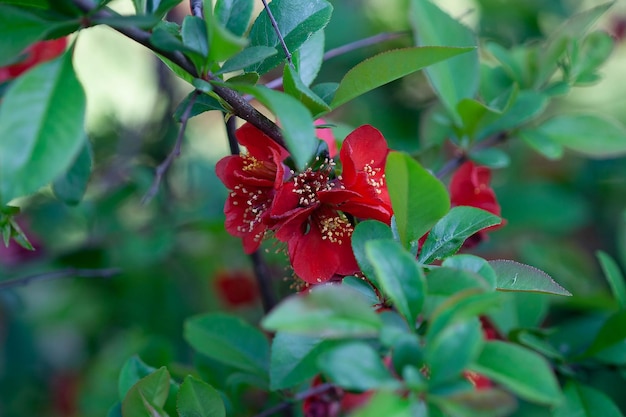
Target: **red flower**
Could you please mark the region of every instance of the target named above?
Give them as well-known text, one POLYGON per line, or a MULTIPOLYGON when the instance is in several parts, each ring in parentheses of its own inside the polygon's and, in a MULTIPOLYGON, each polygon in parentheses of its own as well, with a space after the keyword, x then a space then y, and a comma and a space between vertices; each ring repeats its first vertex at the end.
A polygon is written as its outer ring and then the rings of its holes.
POLYGON ((354 131, 345 139, 340 155, 343 171, 342 175, 334 178, 334 161, 324 160, 318 169, 309 168, 297 174, 277 191, 271 210, 271 214, 277 239, 287 242, 290 259, 295 273, 306 282, 314 284, 327 281, 335 275, 351 275, 359 270, 351 248, 352 222, 350 217, 373 219, 389 223, 392 213, 383 173, 388 150, 384 137, 379 131, 370 126, 362 126, 354 131))
POLYGON ((257 250, 268 228, 268 221, 269 209, 274 197, 275 190, 281 186, 285 172, 282 162, 289 155, 287 151, 255 127, 249 124, 245 124, 235 132, 239 143, 247 148, 247 154, 228 156, 220 160, 216 166, 216 172, 221 181, 231 190, 225 206, 226 221, 225 226, 227 231, 234 236, 242 238, 245 252, 250 254, 257 250))
MULTIPOLYGON (((327 144, 330 158, 333 158, 338 154, 336 141, 333 132, 331 128, 316 128, 316 136, 327 144)), ((323 119, 318 119, 313 123, 317 126, 326 124, 326 121, 323 119)))
MULTIPOLYGON (((450 184, 451 206, 470 206, 482 209, 498 216, 501 216, 501 209, 496 197, 494 190, 490 187, 491 173, 489 168, 482 166, 477 166, 472 161, 467 161, 461 165, 452 177, 450 184)), ((500 224, 481 230, 468 240, 465 246, 473 246, 486 238, 486 232, 494 230, 503 226, 506 222, 503 220, 500 224)))
POLYGON ((38 42, 27 48, 24 52, 24 59, 17 63, 6 67, 0 68, 0 83, 17 77, 27 70, 39 63, 47 61, 52 59, 63 53, 67 44, 67 38, 60 38, 60 39, 38 42))
POLYGON ((214 283, 219 297, 226 302, 229 306, 236 307, 255 303, 258 298, 258 289, 256 283, 249 274, 241 271, 228 271, 221 272, 216 275, 214 283))

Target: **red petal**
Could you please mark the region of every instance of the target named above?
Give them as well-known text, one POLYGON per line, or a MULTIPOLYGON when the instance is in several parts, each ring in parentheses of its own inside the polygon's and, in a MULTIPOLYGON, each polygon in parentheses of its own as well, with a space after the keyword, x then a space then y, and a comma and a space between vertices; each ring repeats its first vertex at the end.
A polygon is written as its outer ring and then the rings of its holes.
POLYGON ((281 162, 289 156, 289 152, 266 135, 250 123, 246 123, 236 130, 236 136, 240 144, 246 147, 249 154, 262 161, 268 161, 281 162), (279 161, 274 161, 274 156, 278 156, 279 161))
POLYGON ((340 158, 343 168, 342 176, 345 183, 349 188, 356 180, 357 172, 363 172, 366 166, 373 168, 380 168, 384 171, 384 166, 388 152, 389 152, 386 141, 381 132, 369 125, 363 125, 349 134, 344 141, 340 153, 340 158))
MULTIPOLYGON (((328 128, 320 128, 316 130, 316 136, 327 144, 329 152, 329 156, 332 160, 338 153, 336 140, 335 139, 332 129, 328 128)), ((323 119, 318 119, 313 123, 317 126, 326 124, 326 121, 323 119)))
POLYGON ((477 166, 472 161, 467 161, 455 172, 451 180, 450 185, 451 202, 453 206, 470 206, 480 208, 499 216, 501 212, 495 193, 490 186, 491 171, 487 167, 477 166))

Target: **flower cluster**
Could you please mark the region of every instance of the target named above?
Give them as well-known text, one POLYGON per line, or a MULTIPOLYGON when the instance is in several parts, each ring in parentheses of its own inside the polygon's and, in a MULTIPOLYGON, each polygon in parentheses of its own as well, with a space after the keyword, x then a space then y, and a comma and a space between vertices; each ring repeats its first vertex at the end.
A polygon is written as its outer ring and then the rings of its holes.
POLYGON ((227 231, 235 236, 241 237, 246 254, 257 250, 267 232, 272 232, 278 240, 286 243, 292 267, 296 275, 308 283, 314 284, 327 281, 336 275, 349 275, 358 272, 358 267, 350 245, 355 219, 375 219, 389 224, 393 215, 385 182, 384 167, 389 150, 382 134, 370 125, 360 126, 346 137, 339 154, 342 171, 338 175, 334 159, 317 159, 312 166, 301 172, 292 171, 285 163, 289 153, 252 125, 246 124, 236 131, 237 141, 247 149, 247 153, 224 157, 216 166, 217 175, 230 191, 225 207, 227 231))
POLYGON ((60 39, 38 42, 32 45, 24 51, 22 59, 18 62, 12 65, 0 68, 0 83, 10 80, 19 76, 26 71, 39 63, 50 60, 58 56, 65 50, 67 43, 67 38, 60 38, 60 39))

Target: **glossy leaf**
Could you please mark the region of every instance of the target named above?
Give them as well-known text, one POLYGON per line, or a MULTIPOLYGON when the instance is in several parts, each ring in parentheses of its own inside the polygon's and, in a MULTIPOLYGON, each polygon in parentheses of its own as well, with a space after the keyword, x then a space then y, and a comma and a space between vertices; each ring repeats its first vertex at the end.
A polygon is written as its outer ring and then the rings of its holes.
POLYGON ((322 347, 323 339, 320 338, 288 333, 278 332, 274 337, 271 348, 270 371, 270 389, 275 390, 290 388, 302 383, 313 377, 319 372, 317 366, 317 359, 319 354, 323 352, 322 347))
POLYGON ((161 410, 167 399, 170 383, 170 374, 164 366, 156 371, 141 379, 134 385, 130 389, 122 402, 122 415, 127 416, 163 416, 166 414, 161 410))
POLYGON ((421 249, 419 256, 419 262, 425 264, 429 264, 438 259, 444 258, 454 254, 460 249, 465 240, 477 232, 485 228, 496 225, 501 223, 501 218, 484 210, 478 208, 466 206, 459 206, 453 208, 441 219, 434 225, 427 237, 421 249))
POLYGON ((187 376, 180 387, 177 399, 177 409, 179 417, 226 417, 225 407, 220 393, 210 385, 192 376, 187 376))
POLYGON ((297 52, 296 57, 298 72, 302 81, 306 86, 310 86, 315 79, 322 65, 324 55, 325 39, 324 31, 318 31, 311 36, 299 49, 297 52))
POLYGON ((428 66, 455 56, 473 51, 473 48, 465 48, 430 46, 391 50, 374 56, 360 63, 347 72, 342 79, 331 103, 330 107, 334 109, 347 102, 365 93, 390 82, 408 75, 428 66))
POLYGON ((286 65, 284 68, 283 79, 283 83, 284 91, 295 98, 307 107, 313 115, 321 114, 330 110, 330 107, 319 97, 302 82, 298 73, 290 66, 286 65))
POLYGON ((254 46, 245 49, 229 59, 228 59, 216 74, 221 74, 240 70, 244 68, 260 62, 269 57, 279 53, 275 48, 264 46, 254 46))
POLYGON ((9 202, 13 198, 33 193, 43 186, 53 181, 69 168, 85 143, 84 122, 86 101, 82 87, 75 74, 72 66, 71 53, 69 52, 56 59, 45 63, 27 72, 14 83, 4 97, 0 111, 0 190, 0 204, 9 202))
POLYGON ((206 59, 209 53, 208 36, 205 23, 201 18, 189 15, 184 18, 181 29, 182 42, 189 50, 193 50, 202 57, 206 59))
POLYGON ((261 376, 265 376, 269 367, 269 344, 264 334, 256 328, 248 324, 239 318, 221 313, 212 313, 190 318, 185 322, 184 335, 187 342, 198 352, 220 362, 261 376))
POLYGON ((382 324, 380 317, 375 313, 368 302, 355 290, 334 285, 326 285, 313 287, 308 294, 304 295, 295 294, 287 298, 271 311, 262 321, 262 326, 266 329, 272 331, 280 331, 329 338, 362 337, 375 336, 380 331, 382 324))
POLYGON ((369 345, 363 342, 354 341, 342 344, 322 354, 318 359, 318 365, 323 374, 333 383, 342 388, 350 390, 363 391, 374 389, 394 389, 400 387, 400 381, 393 377, 377 352, 369 345))
POLYGON ((384 239, 388 240, 393 239, 393 235, 389 227, 384 223, 373 220, 368 220, 358 223, 352 235, 352 246, 355 257, 362 272, 371 280, 376 283, 376 272, 365 251, 365 246, 367 242, 371 240, 384 239))
POLYGON ((626 129, 620 124, 603 116, 589 115, 560 115, 549 119, 540 126, 539 130, 553 141, 571 150, 592 158, 611 158, 626 155, 626 129))
MULTIPOLYGON (((326 0, 274 0, 268 5, 277 23, 288 49, 292 54, 296 51, 316 32, 322 29, 328 24, 333 8, 326 0)), ((279 50, 279 54, 268 58, 262 62, 249 67, 246 71, 252 71, 263 74, 280 64, 281 61, 285 59, 285 55, 275 31, 267 14, 263 11, 253 24, 250 34, 251 47, 261 45, 273 47, 279 50)))
POLYGON ((312 117, 308 110, 297 100, 286 94, 260 86, 254 86, 236 85, 236 89, 254 96, 274 113, 279 121, 286 145, 297 166, 301 170, 305 168, 316 152, 319 141, 316 136, 312 117))
POLYGON ((589 386, 570 380, 565 386, 563 391, 564 395, 564 402, 553 411, 553 417, 569 417, 573 416, 582 417, 594 417, 598 416, 607 417, 623 417, 623 415, 612 399, 602 392, 589 386))
POLYGON ((557 283, 546 273, 534 267, 509 260, 494 260, 489 262, 496 273, 497 277, 497 289, 507 291, 522 291, 571 296, 571 293, 562 287, 557 283))
POLYGON ((237 36, 242 36, 247 30, 254 7, 254 0, 217 0, 215 6, 214 15, 219 23, 225 28, 233 34, 237 36))
POLYGON ((477 256, 468 254, 459 254, 447 258, 443 261, 442 266, 475 273, 483 277, 490 287, 495 290, 497 279, 496 273, 486 260, 477 256))
POLYGON ((485 343, 482 351, 474 363, 470 366, 471 370, 487 377, 509 389, 522 398, 532 402, 550 405, 557 405, 562 399, 560 388, 549 364, 544 358, 533 352, 519 346, 499 341, 490 341, 485 343))
MULTIPOLYGON (((219 62, 227 60, 235 55, 248 45, 248 39, 235 35, 222 25, 213 14, 209 13, 205 15, 206 27, 209 40, 209 61, 214 62, 219 62)), ((209 5, 212 4, 212 0, 208 0, 209 5)))
POLYGON ((623 275, 618 265, 612 257, 603 251, 597 251, 596 254, 602 268, 604 274, 611 288, 613 295, 622 309, 626 309, 626 283, 623 275))
MULTIPOLYGON (((439 98, 449 112, 456 124, 460 126, 460 119, 457 110, 457 105, 463 98, 473 98, 477 92, 480 77, 478 53, 475 49, 465 54, 435 65, 427 69, 426 73, 439 98)), ((411 0, 410 19, 417 41, 417 45, 427 45, 452 47, 477 47, 477 42, 475 36, 471 29, 454 19, 428 0, 411 0)))
POLYGON ((429 294, 444 295, 452 295, 458 292, 468 289, 478 289, 487 291, 492 289, 488 281, 479 274, 452 268, 442 267, 433 270, 427 274, 426 279, 429 294))
POLYGON ((449 211, 450 204, 448 192, 442 183, 413 159, 407 155, 392 151, 387 158, 385 172, 396 223, 402 244, 406 247, 415 242, 422 236, 440 219, 449 211))
POLYGON ((13 63, 18 57, 28 46, 42 39, 52 28, 51 23, 46 21, 24 9, 7 5, 0 4, 0 67, 13 63))
POLYGON ((377 280, 385 294, 389 296, 397 309, 405 318, 408 322, 410 327, 413 327, 420 312, 425 298, 425 279, 422 271, 415 261, 414 257, 397 242, 392 240, 374 240, 365 243, 365 252, 369 261, 373 266, 377 280))
POLYGON ((86 190, 91 173, 92 165, 92 154, 90 142, 86 139, 83 146, 73 163, 65 173, 54 181, 52 188, 55 195, 58 199, 69 205, 75 205, 79 204, 86 190))

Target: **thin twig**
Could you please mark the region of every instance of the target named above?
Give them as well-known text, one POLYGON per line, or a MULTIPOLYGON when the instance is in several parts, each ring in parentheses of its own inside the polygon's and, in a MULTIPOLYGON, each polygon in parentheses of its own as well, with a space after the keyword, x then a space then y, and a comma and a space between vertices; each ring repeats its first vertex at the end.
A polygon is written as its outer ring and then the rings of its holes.
POLYGON ((120 273, 121 269, 117 268, 99 269, 85 269, 69 268, 61 270, 42 273, 8 280, 0 282, 0 290, 15 287, 27 285, 31 282, 53 279, 78 277, 87 278, 110 278, 120 273))
POLYGON ((253 417, 268 417, 291 407, 294 402, 298 402, 306 399, 313 396, 321 394, 334 388, 334 385, 326 383, 311 388, 296 395, 291 399, 287 401, 283 402, 256 415, 253 417))
POLYGON ((407 31, 404 31, 402 32, 386 32, 382 33, 355 41, 327 51, 323 56, 324 61, 361 48, 373 45, 390 40, 405 36, 411 32, 407 31))
POLYGON ((272 12, 271 11, 266 0, 261 0, 267 13, 271 23, 274 29, 285 54, 287 62, 291 66, 293 66, 292 60, 292 56, 287 46, 272 12))
MULTIPOLYGON (((436 174, 436 178, 442 179, 453 171, 469 159, 467 151, 459 154, 452 159, 446 162, 446 163, 436 174)), ((471 150, 474 151, 485 149, 503 142, 508 138, 509 134, 508 132, 501 132, 492 136, 491 136, 475 145, 471 150)))
POLYGON ((204 19, 203 2, 202 0, 190 0, 190 8, 193 16, 195 16, 204 19))
POLYGON ((153 182, 150 188, 143 198, 141 202, 143 205, 148 204, 157 193, 163 177, 171 165, 174 159, 180 156, 182 144, 184 137, 188 121, 190 119, 191 111, 196 99, 199 94, 199 90, 195 90, 190 99, 180 119, 181 124, 174 147, 163 162, 157 166, 153 182))

